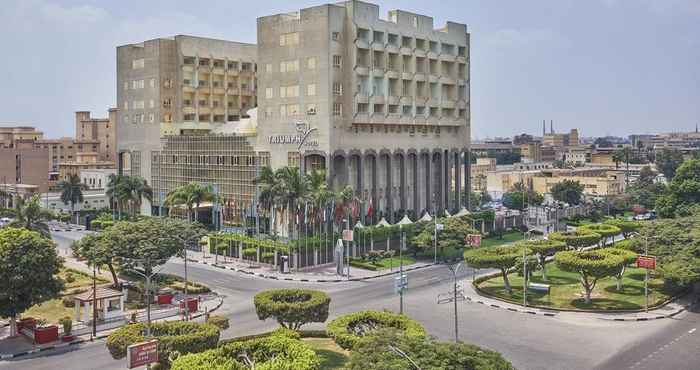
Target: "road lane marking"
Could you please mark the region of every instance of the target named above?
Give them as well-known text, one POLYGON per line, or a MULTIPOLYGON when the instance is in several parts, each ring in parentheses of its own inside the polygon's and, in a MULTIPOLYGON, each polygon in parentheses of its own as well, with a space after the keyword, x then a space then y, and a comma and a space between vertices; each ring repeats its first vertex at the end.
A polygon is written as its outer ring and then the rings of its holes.
POLYGON ((691 334, 695 332, 696 330, 696 328, 694 328, 690 330, 689 329, 688 333, 691 334))

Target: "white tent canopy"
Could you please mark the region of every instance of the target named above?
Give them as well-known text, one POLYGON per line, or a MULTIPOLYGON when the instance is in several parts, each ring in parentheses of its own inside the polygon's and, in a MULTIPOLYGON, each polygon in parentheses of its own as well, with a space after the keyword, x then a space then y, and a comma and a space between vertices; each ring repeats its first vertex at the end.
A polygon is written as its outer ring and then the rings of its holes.
POLYGON ((432 218, 428 212, 426 212, 422 218, 419 221, 429 222, 432 221, 432 218))
POLYGON ((391 224, 387 222, 385 218, 383 216, 382 218, 378 223, 376 226, 379 227, 391 226, 391 224))
POLYGON ((364 228, 364 225, 358 220, 359 221, 355 224, 354 228, 356 228, 360 229, 364 228))
POLYGON ((454 215, 457 217, 460 217, 465 216, 471 214, 465 207, 462 207, 458 213, 454 215))
POLYGON ((396 224, 401 225, 408 225, 413 223, 407 215, 403 215, 405 216, 396 224))

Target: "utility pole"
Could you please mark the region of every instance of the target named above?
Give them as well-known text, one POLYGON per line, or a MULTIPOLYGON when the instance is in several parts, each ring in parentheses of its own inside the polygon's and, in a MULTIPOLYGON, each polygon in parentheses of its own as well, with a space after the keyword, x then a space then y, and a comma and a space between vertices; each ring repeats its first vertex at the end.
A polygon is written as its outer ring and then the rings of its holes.
POLYGON ((447 265, 453 275, 453 291, 454 313, 454 324, 455 342, 459 341, 458 317, 457 302, 457 276, 458 272, 462 265, 461 261, 455 265, 447 265))
POLYGON ((96 336, 97 328, 96 330, 97 324, 96 325, 97 318, 97 309, 96 304, 97 306, 96 291, 96 263, 93 263, 93 313, 92 327, 92 331, 91 340, 92 340, 97 337, 96 336))
POLYGON ((434 228, 434 264, 437 264, 437 224, 438 220, 436 215, 435 219, 434 228))
POLYGON ((400 265, 400 271, 399 275, 400 283, 399 293, 400 299, 400 314, 403 314, 404 300, 403 293, 404 295, 404 285, 403 287, 404 282, 403 265, 402 253, 404 246, 405 241, 405 237, 404 233, 402 229, 402 225, 400 225, 400 233, 401 237, 399 253, 400 265))

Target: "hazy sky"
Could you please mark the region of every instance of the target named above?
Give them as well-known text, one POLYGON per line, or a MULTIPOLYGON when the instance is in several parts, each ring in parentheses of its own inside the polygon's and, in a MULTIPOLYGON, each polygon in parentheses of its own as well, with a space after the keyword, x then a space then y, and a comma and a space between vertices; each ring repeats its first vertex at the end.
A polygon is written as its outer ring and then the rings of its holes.
MULTIPOLYGON (((542 119, 554 119, 555 129, 564 130, 578 126, 584 136, 691 130, 700 119, 700 0, 439 0, 405 0, 401 1, 379 1, 381 14, 396 8, 433 16, 438 27, 448 20, 467 24, 472 36, 471 58, 472 136, 476 138, 525 132, 540 133, 542 119)), ((36 125, 50 136, 73 135, 73 111, 90 110, 97 116, 106 116, 108 107, 116 105, 115 46, 179 33, 249 42, 256 42, 256 17, 322 4, 322 1, 212 0, 202 2, 168 0, 154 1, 133 0, 103 1, 73 0, 3 0, 0 9, 0 38, 3 50, 0 65, 0 123, 36 125)))

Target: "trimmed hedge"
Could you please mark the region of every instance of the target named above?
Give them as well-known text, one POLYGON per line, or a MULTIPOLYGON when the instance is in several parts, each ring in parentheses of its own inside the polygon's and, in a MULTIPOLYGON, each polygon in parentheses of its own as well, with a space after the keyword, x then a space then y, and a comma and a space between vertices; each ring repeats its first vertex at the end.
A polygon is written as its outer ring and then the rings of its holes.
POLYGON ((383 311, 361 311, 338 317, 327 325, 327 331, 329 336, 342 348, 348 350, 352 349, 358 342, 361 338, 371 331, 382 328, 394 328, 402 331, 405 336, 412 337, 425 337, 427 333, 421 324, 405 315, 401 315, 383 311))
POLYGON ((207 318, 206 323, 209 324, 213 325, 217 327, 222 330, 226 330, 230 327, 229 323, 229 319, 223 316, 216 315, 212 315, 207 318))
POLYGON ((350 266, 353 267, 360 268, 371 271, 376 271, 380 268, 377 266, 368 261, 364 261, 357 259, 351 259, 350 262, 350 266))
POLYGON ((587 231, 591 233, 596 233, 601 235, 604 240, 610 237, 617 235, 621 233, 621 229, 617 226, 610 224, 604 223, 606 224, 590 224, 582 226, 577 230, 583 231, 587 231))
POLYGON ((274 289, 258 293, 254 298, 254 303, 257 315, 260 320, 265 320, 271 317, 275 318, 279 324, 288 329, 298 330, 302 325, 312 322, 326 322, 329 312, 330 298, 325 292, 306 289, 274 289))
MULTIPOLYGON (((151 329, 152 337, 159 339, 158 350, 162 359, 167 360, 171 353, 176 351, 182 354, 201 352, 216 347, 220 334, 219 329, 214 325, 189 322, 172 321, 174 322, 151 323, 151 329)), ((143 322, 124 326, 109 335, 106 345, 113 359, 121 359, 126 357, 128 345, 141 342, 149 339, 145 336, 146 326, 143 322)))
POLYGON ((296 337, 289 336, 289 331, 280 331, 270 336, 254 339, 226 343, 215 349, 200 353, 181 356, 174 361, 171 370, 247 370, 251 368, 245 364, 246 358, 255 364, 255 370, 316 370, 320 368, 320 361, 314 350, 296 337))

